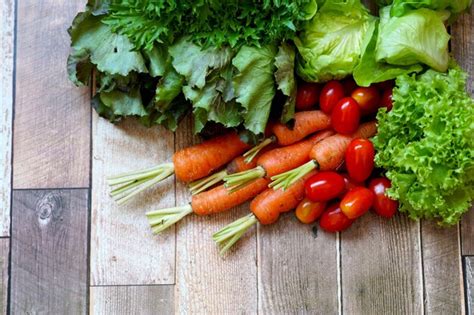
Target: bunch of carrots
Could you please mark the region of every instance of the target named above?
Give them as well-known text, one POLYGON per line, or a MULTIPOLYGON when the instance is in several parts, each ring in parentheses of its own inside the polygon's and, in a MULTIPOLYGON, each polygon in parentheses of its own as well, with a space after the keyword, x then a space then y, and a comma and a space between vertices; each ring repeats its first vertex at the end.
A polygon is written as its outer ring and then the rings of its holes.
MULTIPOLYGON (((225 253, 252 226, 257 223, 266 225, 276 222, 281 214, 297 208, 297 217, 304 223, 313 223, 326 208, 325 204, 315 203, 308 199, 308 181, 320 172, 335 171, 343 165, 347 149, 354 140, 369 139, 376 134, 376 124, 372 117, 375 111, 368 110, 367 101, 374 102, 371 97, 352 97, 353 91, 348 91, 339 81, 331 81, 322 88, 315 84, 304 84, 298 89, 297 100, 297 110, 292 127, 279 123, 270 124, 266 133, 267 138, 253 148, 241 140, 237 132, 233 131, 179 151, 174 154, 172 163, 165 163, 152 168, 124 174, 109 178, 108 183, 112 188, 111 195, 120 205, 147 188, 165 179, 174 173, 177 179, 188 184, 192 195, 190 203, 182 206, 151 211, 146 214, 153 233, 160 233, 191 213, 199 215, 209 215, 226 211, 251 199, 249 214, 235 221, 213 235, 213 239, 221 246, 221 254, 225 253), (314 109, 319 102, 320 109, 314 109), (359 109, 353 107, 354 102, 359 109), (367 121, 361 122, 361 117, 367 121)), ((380 108, 380 98, 376 104, 380 108)))

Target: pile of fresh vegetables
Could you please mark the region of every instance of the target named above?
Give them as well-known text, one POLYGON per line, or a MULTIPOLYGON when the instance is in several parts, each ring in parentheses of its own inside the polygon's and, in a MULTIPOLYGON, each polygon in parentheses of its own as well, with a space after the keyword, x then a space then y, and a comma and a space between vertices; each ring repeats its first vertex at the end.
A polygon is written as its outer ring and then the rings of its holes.
POLYGON ((466 75, 449 55, 448 47, 450 36, 446 27, 471 6, 471 0, 379 0, 379 16, 373 16, 359 0, 245 0, 215 1, 89 0, 85 12, 78 14, 69 30, 72 50, 68 60, 69 78, 77 85, 94 85, 92 105, 99 114, 113 122, 132 116, 147 126, 158 125, 174 130, 185 115, 192 112, 195 132, 210 135, 216 128, 222 133, 198 145, 176 152, 171 163, 108 178, 113 198, 122 204, 140 192, 174 174, 178 180, 188 183, 193 196, 189 205, 149 212, 147 216, 154 232, 161 232, 190 213, 205 215, 222 212, 251 199, 250 214, 232 223, 215 234, 214 238, 225 253, 254 223, 269 224, 277 221, 280 214, 296 208, 296 216, 302 223, 314 223, 318 218, 321 229, 337 233, 349 227, 353 221, 371 209, 382 216, 391 217, 399 210, 414 219, 429 218, 444 224, 455 224, 469 208, 474 196, 474 102, 466 90, 466 75))

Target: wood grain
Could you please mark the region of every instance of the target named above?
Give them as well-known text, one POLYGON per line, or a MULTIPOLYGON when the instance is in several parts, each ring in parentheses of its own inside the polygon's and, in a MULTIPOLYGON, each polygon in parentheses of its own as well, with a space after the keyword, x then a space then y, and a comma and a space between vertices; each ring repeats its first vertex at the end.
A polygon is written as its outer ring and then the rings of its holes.
POLYGON ((422 236, 423 273, 425 289, 425 312, 428 314, 460 314, 464 308, 464 300, 461 257, 460 249, 459 230, 458 226, 450 228, 441 228, 434 222, 423 221, 421 226, 422 236))
POLYGON ((174 304, 173 299, 174 289, 174 285, 161 285, 157 286, 119 286, 91 287, 90 292, 90 314, 95 315, 104 315, 108 314, 121 315, 137 314, 144 315, 152 315, 157 314, 164 315, 173 314, 174 310, 174 304))
POLYGON ((468 256, 464 258, 465 281, 465 285, 467 301, 466 302, 467 310, 467 314, 474 314, 474 257, 472 256, 468 256))
MULTIPOLYGON (((250 230, 236 245, 234 250, 224 258, 220 258, 216 246, 211 238, 212 234, 232 221, 248 213, 248 205, 244 205, 229 212, 207 217, 199 217, 195 215, 190 215, 177 225, 176 285, 175 300, 175 309, 178 314, 252 314, 257 313, 257 287, 256 248, 255 229, 250 230)), ((176 150, 200 141, 195 137, 193 138, 190 119, 183 121, 176 133, 176 150)), ((176 203, 179 205, 188 203, 190 199, 186 187, 178 182, 176 192, 176 203)))
POLYGON ((11 257, 11 313, 16 314, 81 314, 86 312, 87 288, 87 279, 88 203, 88 190, 84 189, 66 190, 29 190, 13 191, 11 257))
MULTIPOLYGON (((474 51, 474 22, 473 18, 474 14, 474 6, 471 6, 470 14, 465 14, 461 15, 455 24, 451 28, 452 39, 451 42, 451 49, 456 59, 463 69, 469 74, 468 83, 468 92, 474 97, 474 87, 473 83, 474 77, 474 57, 472 52, 474 51)), ((470 210, 468 214, 464 215, 461 223, 462 255, 474 255, 474 205, 470 210)))
POLYGON ((368 213, 356 221, 351 228, 341 234, 342 298, 343 314, 421 314, 423 309, 422 300, 422 279, 421 252, 419 236, 419 224, 403 215, 397 215, 389 221, 370 213, 368 213))
POLYGON ((12 128, 13 100, 14 37, 14 27, 15 5, 13 0, 5 0, 0 7, 0 70, 0 178, 3 178, 0 182, 0 236, 8 236, 10 227, 11 187, 12 128))
POLYGON ((9 271, 9 245, 10 241, 9 238, 0 238, 0 265, 1 271, 0 269, 1 274, 0 291, 0 310, 3 314, 7 314, 8 287, 9 271))
POLYGON ((150 210, 174 206, 174 179, 170 178, 141 194, 124 206, 118 206, 108 195, 109 189, 106 183, 106 177, 132 170, 145 168, 165 162, 170 161, 173 153, 173 134, 158 127, 148 129, 140 125, 135 121, 128 121, 116 126, 99 117, 94 112, 93 119, 93 160, 91 258, 92 285, 128 285, 151 284, 174 284, 175 252, 175 234, 173 228, 157 236, 152 235, 144 213, 150 210))
POLYGON ((66 61, 69 49, 69 37, 66 31, 76 13, 83 9, 84 1, 63 1, 47 0, 43 1, 19 0, 18 9, 16 79, 16 88, 14 154, 14 188, 44 188, 89 187, 90 118, 89 90, 85 88, 79 89, 67 80, 66 61))
POLYGON ((338 257, 336 234, 325 233, 321 230, 313 230, 312 226, 300 224, 292 212, 280 217, 280 221, 271 226, 260 226, 258 234, 258 273, 259 311, 263 314, 336 314, 339 308, 338 303, 338 257))

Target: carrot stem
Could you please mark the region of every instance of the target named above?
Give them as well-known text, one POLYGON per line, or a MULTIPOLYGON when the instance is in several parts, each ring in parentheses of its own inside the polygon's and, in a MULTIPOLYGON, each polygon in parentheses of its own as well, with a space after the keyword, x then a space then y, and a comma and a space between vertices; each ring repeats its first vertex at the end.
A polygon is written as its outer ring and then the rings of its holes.
POLYGON ((113 188, 110 193, 114 200, 119 204, 123 204, 137 194, 170 176, 174 173, 174 167, 173 163, 165 163, 148 169, 125 173, 117 176, 109 177, 107 180, 108 185, 113 188))
POLYGON ((193 182, 189 184, 189 188, 193 196, 194 195, 198 194, 206 190, 216 184, 222 181, 226 175, 228 175, 226 170, 225 169, 218 172, 207 177, 193 182))
POLYGON ((253 213, 251 213, 231 223, 223 228, 212 236, 214 241, 219 245, 220 249, 220 255, 224 255, 241 237, 248 229, 258 222, 257 218, 255 217, 253 213))
POLYGON ((193 212, 191 205, 187 205, 185 206, 168 208, 152 211, 146 213, 147 218, 152 230, 153 234, 157 234, 163 231, 173 225, 179 221, 187 215, 193 212))
POLYGON ((317 161, 312 160, 297 168, 271 177, 272 181, 268 186, 276 190, 280 188, 284 190, 303 177, 310 172, 318 167, 317 161))
POLYGON ((234 192, 244 187, 249 184, 253 181, 260 178, 264 178, 266 171, 260 166, 255 167, 255 168, 237 173, 228 175, 224 177, 225 186, 230 192, 234 192))
POLYGON ((243 154, 243 157, 246 159, 244 160, 246 163, 250 163, 258 154, 263 148, 276 141, 276 137, 274 136, 272 136, 269 138, 264 139, 261 143, 255 146, 243 154))

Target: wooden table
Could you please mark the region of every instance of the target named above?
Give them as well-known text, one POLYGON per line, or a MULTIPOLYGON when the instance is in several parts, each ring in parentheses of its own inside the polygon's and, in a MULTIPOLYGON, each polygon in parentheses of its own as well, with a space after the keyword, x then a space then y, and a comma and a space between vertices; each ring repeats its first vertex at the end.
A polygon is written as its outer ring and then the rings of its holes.
MULTIPOLYGON (((77 89, 67 79, 65 69, 69 40, 66 30, 75 14, 82 9, 85 1, 27 0, 3 0, 0 9, 0 250, 2 274, 1 292, 3 312, 18 314, 77 314, 90 312, 97 314, 139 314, 196 313, 219 314, 243 313, 287 314, 291 313, 346 314, 453 314, 472 313, 474 308, 474 210, 465 216, 460 224, 450 229, 438 229, 434 223, 412 221, 401 215, 389 221, 367 214, 349 230, 339 235, 327 234, 299 224, 290 213, 273 226, 253 229, 226 259, 219 258, 210 234, 247 212, 248 205, 230 213, 208 218, 192 216, 160 236, 152 236, 143 213, 148 210, 187 203, 189 196, 185 187, 171 179, 125 207, 117 207, 108 197, 104 176, 169 160, 174 151, 199 140, 191 134, 190 121, 184 121, 176 134, 158 128, 146 129, 133 122, 113 126, 92 112, 89 103, 90 89, 77 89)), ((453 28, 452 51, 465 69, 473 76, 473 24, 470 16, 464 15, 453 28)))

